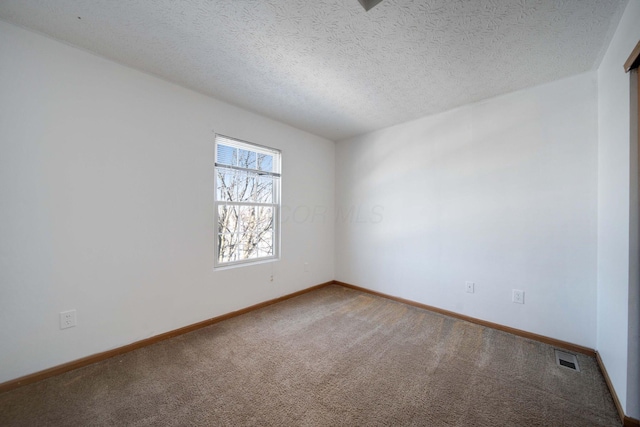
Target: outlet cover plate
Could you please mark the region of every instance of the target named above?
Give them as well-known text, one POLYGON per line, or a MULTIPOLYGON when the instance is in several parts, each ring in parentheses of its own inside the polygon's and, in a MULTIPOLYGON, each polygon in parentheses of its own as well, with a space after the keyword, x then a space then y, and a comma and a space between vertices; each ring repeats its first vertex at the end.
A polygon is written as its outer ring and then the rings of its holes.
POLYGON ((65 329, 73 327, 75 327, 77 323, 76 322, 76 310, 67 310, 69 311, 60 312, 60 329, 65 329))
POLYGON ((467 293, 474 293, 474 291, 475 283, 473 282, 468 281, 466 282, 465 283, 465 288, 467 293))
POLYGON ((524 296, 525 292, 523 290, 513 289, 512 292, 512 299, 513 303, 522 304, 524 304, 524 296))

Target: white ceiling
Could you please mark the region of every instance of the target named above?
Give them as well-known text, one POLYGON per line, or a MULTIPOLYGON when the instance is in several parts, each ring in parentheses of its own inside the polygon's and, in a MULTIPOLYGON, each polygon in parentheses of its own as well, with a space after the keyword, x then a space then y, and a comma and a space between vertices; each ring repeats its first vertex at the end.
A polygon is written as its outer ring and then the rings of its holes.
POLYGON ((385 0, 366 13, 357 0, 0 0, 0 18, 35 30, 116 61, 335 141, 512 91, 596 68, 628 0, 385 0))

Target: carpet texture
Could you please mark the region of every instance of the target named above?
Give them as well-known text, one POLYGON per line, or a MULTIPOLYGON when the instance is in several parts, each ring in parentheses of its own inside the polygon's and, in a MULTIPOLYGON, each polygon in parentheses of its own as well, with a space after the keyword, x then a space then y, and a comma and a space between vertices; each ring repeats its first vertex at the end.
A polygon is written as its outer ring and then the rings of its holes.
POLYGON ((578 354, 581 373, 557 366, 551 346, 360 292, 333 285, 187 334, 2 394, 0 398, 0 425, 5 426, 145 426, 149 425, 280 426, 620 426, 616 409, 594 358, 578 354))

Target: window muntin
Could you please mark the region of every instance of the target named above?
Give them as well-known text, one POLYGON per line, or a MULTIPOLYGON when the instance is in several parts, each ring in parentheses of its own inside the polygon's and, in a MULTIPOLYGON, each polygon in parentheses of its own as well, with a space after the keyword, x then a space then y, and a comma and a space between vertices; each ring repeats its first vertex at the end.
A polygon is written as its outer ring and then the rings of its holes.
POLYGON ((216 134, 215 143, 215 218, 216 230, 214 267, 220 267, 273 259, 277 259, 279 255, 280 182, 280 151, 216 134))

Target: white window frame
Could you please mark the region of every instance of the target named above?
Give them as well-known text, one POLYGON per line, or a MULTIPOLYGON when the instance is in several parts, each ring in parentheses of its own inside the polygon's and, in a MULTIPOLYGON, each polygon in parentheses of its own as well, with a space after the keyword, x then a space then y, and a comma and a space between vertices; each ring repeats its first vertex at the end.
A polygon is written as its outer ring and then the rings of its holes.
POLYGON ((280 259, 280 228, 281 206, 281 163, 282 152, 277 149, 256 144, 216 133, 214 141, 214 257, 214 269, 218 269, 276 261, 280 259), (268 256, 233 261, 219 262, 219 256, 220 251, 219 244, 219 207, 222 205, 269 207, 273 208, 273 229, 272 254, 268 256), (273 190, 271 203, 228 201, 218 199, 218 169, 234 169, 273 177, 273 190), (229 167, 218 162, 218 144, 272 156, 272 172, 261 171, 239 167, 229 167))

